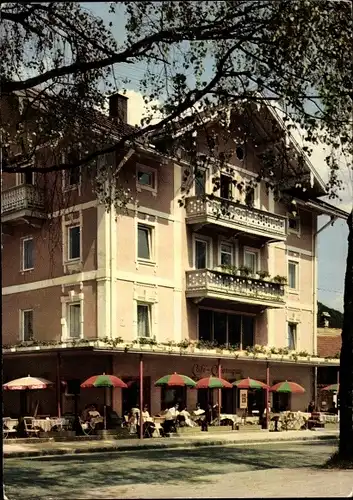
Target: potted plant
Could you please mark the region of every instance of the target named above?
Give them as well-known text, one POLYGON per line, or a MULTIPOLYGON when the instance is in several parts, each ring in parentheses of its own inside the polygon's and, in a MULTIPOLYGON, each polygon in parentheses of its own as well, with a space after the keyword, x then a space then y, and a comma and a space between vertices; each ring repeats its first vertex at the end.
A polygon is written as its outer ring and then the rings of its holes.
POLYGON ((262 270, 257 271, 257 274, 261 280, 264 280, 270 277, 269 273, 267 273, 269 272, 264 270, 262 270))
POLYGON ((273 278, 273 282, 281 284, 286 284, 287 282, 287 277, 278 275, 277 275, 273 278))
POLYGON ((253 273, 252 272, 251 268, 250 268, 246 266, 243 266, 239 268, 240 274, 240 275, 248 277, 249 276, 253 273))

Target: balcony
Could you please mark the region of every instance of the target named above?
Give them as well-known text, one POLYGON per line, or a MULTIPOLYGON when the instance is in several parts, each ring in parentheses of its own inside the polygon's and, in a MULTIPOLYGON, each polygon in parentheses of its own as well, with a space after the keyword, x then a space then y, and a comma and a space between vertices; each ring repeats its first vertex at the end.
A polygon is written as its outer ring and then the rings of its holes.
POLYGON ((232 201, 215 198, 211 200, 198 197, 191 197, 186 199, 186 223, 192 225, 202 227, 206 225, 226 228, 235 231, 255 235, 263 238, 268 241, 285 241, 287 236, 287 219, 286 217, 246 206, 232 201))
POLYGON ((43 194, 35 185, 21 185, 2 191, 1 208, 1 217, 2 223, 19 222, 25 220, 29 222, 31 221, 42 220, 46 218, 46 214, 44 210, 44 203, 43 194))
POLYGON ((267 308, 283 308, 285 304, 285 289, 283 284, 268 281, 249 277, 239 276, 235 276, 227 273, 214 270, 205 269, 186 271, 186 296, 193 299, 196 303, 206 298, 223 300, 235 303, 240 303, 252 305, 260 305, 267 308))

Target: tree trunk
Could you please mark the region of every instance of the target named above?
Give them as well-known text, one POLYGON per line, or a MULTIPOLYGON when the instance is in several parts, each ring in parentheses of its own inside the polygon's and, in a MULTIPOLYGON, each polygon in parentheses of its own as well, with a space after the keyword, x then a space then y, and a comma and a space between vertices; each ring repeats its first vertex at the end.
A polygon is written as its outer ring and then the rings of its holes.
POLYGON ((346 267, 344 294, 344 312, 342 334, 342 344, 340 358, 340 426, 339 449, 339 458, 347 460, 353 460, 353 213, 351 213, 347 220, 349 230, 348 241, 348 249, 346 267))

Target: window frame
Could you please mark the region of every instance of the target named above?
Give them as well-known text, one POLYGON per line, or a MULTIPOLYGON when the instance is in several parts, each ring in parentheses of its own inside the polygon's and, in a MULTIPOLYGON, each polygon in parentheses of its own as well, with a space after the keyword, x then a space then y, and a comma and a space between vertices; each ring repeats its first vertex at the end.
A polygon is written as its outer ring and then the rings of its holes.
POLYGON ((200 310, 206 310, 212 312, 212 325, 211 338, 211 342, 214 342, 214 313, 221 313, 226 314, 226 345, 229 345, 229 315, 237 316, 241 316, 241 324, 240 341, 239 350, 243 350, 243 317, 251 317, 254 319, 253 338, 253 346, 256 342, 256 329, 257 331, 256 315, 247 313, 237 313, 232 311, 226 310, 222 310, 206 307, 199 307, 197 315, 197 336, 198 340, 201 340, 199 333, 199 316, 200 310))
POLYGON ((67 262, 76 262, 81 260, 82 256, 82 231, 81 224, 75 224, 71 225, 67 225, 66 227, 67 231, 67 253, 66 251, 67 262), (70 240, 71 230, 75 228, 79 228, 79 256, 77 257, 70 257, 70 252, 71 244, 70 240))
POLYGON ((78 301, 76 300, 72 302, 68 302, 66 305, 67 309, 66 319, 67 325, 67 339, 75 339, 82 338, 82 327, 83 317, 82 304, 80 300, 78 301), (77 336, 72 336, 71 333, 71 308, 76 307, 79 306, 79 331, 77 336))
POLYGON ((244 268, 246 266, 246 262, 245 259, 246 253, 253 254, 256 256, 256 268, 254 271, 253 275, 257 274, 261 269, 261 263, 260 254, 260 250, 256 248, 245 246, 243 248, 243 264, 244 268))
POLYGON ((144 263, 155 263, 155 226, 144 222, 137 222, 137 226, 136 249, 136 256, 137 262, 144 263), (148 234, 148 240, 150 258, 139 257, 139 229, 146 229, 148 234))
MULTIPOLYGON (((32 178, 32 182, 28 184, 28 183, 25 182, 25 177, 26 173, 21 172, 17 172, 19 173, 16 173, 16 186, 25 186, 30 185, 34 186, 35 185, 36 177, 35 172, 31 172, 32 178)), ((34 163, 32 163, 27 166, 34 166, 34 163)))
MULTIPOLYGON (((206 195, 207 191, 208 176, 207 175, 207 169, 205 168, 200 167, 199 169, 198 167, 198 171, 201 172, 204 177, 204 193, 202 194, 197 194, 196 187, 198 180, 196 177, 196 173, 195 176, 193 190, 194 196, 201 197, 206 195)), ((199 185, 201 185, 200 182, 199 185)))
POLYGON ((289 350, 295 351, 297 350, 298 340, 298 323, 292 322, 293 321, 288 321, 287 324, 287 345, 289 350), (290 347, 290 327, 295 327, 293 332, 291 332, 291 334, 295 334, 293 336, 293 343, 294 347, 292 348, 290 347))
POLYGON ((30 271, 34 269, 34 239, 32 236, 28 236, 21 239, 21 271, 25 272, 30 271), (32 259, 31 257, 32 263, 32 267, 25 267, 25 243, 29 241, 32 241, 32 259))
POLYGON ((139 339, 143 338, 148 339, 149 339, 153 338, 152 321, 152 313, 153 315, 152 306, 153 304, 148 302, 138 301, 136 303, 136 338, 139 339), (139 307, 143 307, 147 308, 147 323, 149 331, 149 335, 147 337, 146 335, 140 336, 139 333, 139 315, 138 313, 139 307))
POLYGON ((290 293, 298 293, 299 291, 299 260, 294 259, 293 257, 289 257, 287 263, 288 289, 290 293), (289 267, 292 263, 295 267, 295 286, 294 288, 290 286, 290 278, 289 267))
POLYGON ((222 245, 226 245, 230 247, 231 251, 227 254, 231 256, 231 263, 228 265, 234 266, 235 264, 235 257, 234 244, 227 241, 223 239, 220 239, 218 243, 218 265, 220 266, 224 265, 222 263, 222 253, 228 253, 226 252, 222 252, 222 245))
POLYGON ((149 191, 154 195, 158 194, 157 193, 158 186, 157 181, 158 183, 157 174, 157 169, 138 163, 136 165, 136 188, 139 193, 143 190, 149 191), (152 174, 153 182, 153 186, 148 185, 144 184, 140 184, 138 177, 139 173, 140 172, 150 174, 152 174))
POLYGON ((34 310, 32 309, 21 309, 20 312, 20 336, 22 341, 27 342, 34 338, 34 330, 33 325, 34 321, 34 310), (29 313, 27 312, 31 312, 32 316, 32 336, 29 337, 31 338, 25 339, 25 330, 24 325, 25 327, 25 320, 24 322, 25 317, 25 313, 29 313))
MULTIPOLYGON (((66 192, 78 189, 80 192, 81 186, 82 176, 82 170, 81 165, 77 167, 79 174, 79 179, 77 183, 73 184, 69 184, 68 181, 68 176, 70 175, 71 169, 69 170, 63 170, 62 175, 62 187, 64 192, 66 192)), ((68 151, 62 154, 62 163, 66 163, 68 159, 68 155, 70 154, 71 147, 68 151)), ((79 152, 78 159, 81 159, 81 152, 79 152)), ((79 147, 82 147, 81 143, 79 143, 79 147)))
POLYGON ((206 269, 212 268, 213 267, 212 263, 213 261, 212 246, 212 239, 209 237, 201 235, 196 235, 194 232, 193 237, 193 258, 192 265, 193 269, 197 270, 200 269, 196 267, 196 242, 199 241, 205 243, 206 243, 206 269))
POLYGON ((289 213, 287 213, 288 223, 288 233, 291 234, 297 235, 299 238, 301 234, 301 223, 300 216, 298 215, 294 216, 293 214, 289 213), (298 225, 298 229, 297 230, 292 228, 290 228, 290 224, 289 222, 290 220, 294 220, 297 221, 298 225))

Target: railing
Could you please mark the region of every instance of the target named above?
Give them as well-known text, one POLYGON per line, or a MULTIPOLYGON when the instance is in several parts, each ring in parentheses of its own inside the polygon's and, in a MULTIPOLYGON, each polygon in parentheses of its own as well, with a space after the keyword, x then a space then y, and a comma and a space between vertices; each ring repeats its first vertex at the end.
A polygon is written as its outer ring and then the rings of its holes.
POLYGON ((285 292, 283 284, 276 283, 260 279, 241 276, 237 276, 215 270, 203 269, 186 271, 186 291, 192 293, 196 297, 196 292, 200 292, 200 296, 208 292, 215 293, 226 294, 232 297, 238 296, 245 297, 267 301, 273 301, 284 302, 284 296, 285 292))
POLYGON ((44 211, 44 206, 43 195, 41 191, 35 186, 31 185, 22 185, 12 188, 8 189, 2 192, 1 207, 1 211, 3 215, 6 214, 24 210, 31 210, 44 211))
POLYGON ((287 233, 286 217, 236 203, 225 199, 215 198, 211 200, 198 197, 191 197, 186 199, 186 217, 190 219, 197 219, 203 216, 208 217, 217 218, 221 221, 243 227, 247 230, 252 229, 259 231, 264 232, 278 236, 279 235, 285 237, 287 233))

